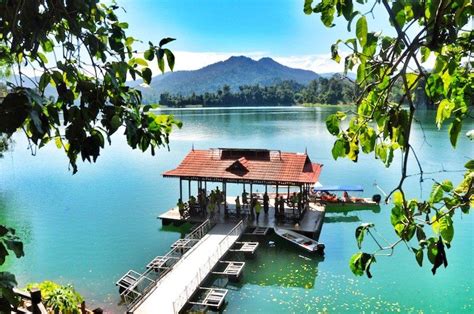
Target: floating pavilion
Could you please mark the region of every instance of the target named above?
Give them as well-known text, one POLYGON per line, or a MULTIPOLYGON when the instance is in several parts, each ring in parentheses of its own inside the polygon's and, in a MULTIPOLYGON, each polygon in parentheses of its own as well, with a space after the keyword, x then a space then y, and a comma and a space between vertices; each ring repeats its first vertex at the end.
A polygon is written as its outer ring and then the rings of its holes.
MULTIPOLYGON (((198 150, 192 149, 180 164, 174 169, 163 173, 164 177, 179 178, 179 198, 183 200, 197 194, 201 190, 207 190, 208 183, 217 183, 222 185, 224 211, 217 213, 213 219, 217 222, 226 222, 235 218, 235 195, 231 196, 228 192, 228 184, 235 184, 242 185, 243 191, 248 191, 249 195, 261 199, 263 193, 254 193, 256 186, 262 186, 270 198, 268 215, 261 214, 260 223, 252 220, 247 221, 247 226, 264 226, 272 228, 277 223, 280 227, 289 228, 307 234, 317 239, 321 228, 323 207, 319 207, 308 201, 309 192, 318 181, 323 165, 312 162, 307 153, 301 153, 283 152, 279 150, 231 148, 215 148, 206 150, 198 150), (279 195, 288 200, 293 191, 300 192, 303 198, 304 211, 302 215, 295 215, 294 210, 287 202, 285 206, 286 220, 277 222, 275 218, 275 196, 279 195), (193 193, 193 186, 197 187, 193 193), (188 187, 183 190, 183 185, 188 187), (187 192, 186 197, 183 192, 187 192)), ((203 221, 202 216, 181 217, 177 206, 159 216, 164 225, 186 221, 195 222, 203 221)), ((253 215, 251 210, 246 214, 253 215)))
POLYGON ((180 178, 180 198, 183 199, 183 181, 188 181, 188 193, 191 193, 191 182, 196 181, 199 188, 205 188, 206 182, 222 182, 223 192, 226 193, 226 187, 228 183, 233 183, 250 185, 250 195, 254 184, 264 185, 267 192, 267 185, 276 186, 276 194, 280 187, 286 187, 295 186, 306 192, 317 182, 322 168, 322 164, 312 163, 307 153, 291 153, 278 150, 229 148, 218 148, 206 150, 196 150, 192 149, 177 168, 163 173, 164 177, 180 178))
POLYGON ((139 313, 148 313, 159 310, 164 313, 181 313, 188 306, 198 306, 219 311, 224 303, 228 289, 212 286, 206 288, 205 284, 207 276, 227 276, 229 281, 238 281, 244 269, 245 261, 228 259, 228 252, 241 254, 246 258, 254 258, 259 242, 242 240, 241 236, 260 237, 265 236, 275 226, 291 229, 309 235, 318 241, 324 219, 324 207, 309 202, 309 191, 318 180, 323 165, 312 162, 306 153, 289 153, 276 150, 256 149, 219 148, 206 150, 191 150, 177 168, 163 173, 164 177, 178 178, 180 183, 179 196, 183 201, 183 181, 188 183, 187 191, 189 199, 193 194, 192 183, 197 184, 196 193, 204 192, 207 198, 207 183, 222 184, 222 200, 223 210, 210 214, 200 208, 199 215, 194 214, 184 216, 176 206, 159 216, 163 225, 179 225, 185 222, 196 223, 192 232, 171 245, 171 251, 165 255, 154 258, 147 266, 147 270, 143 273, 130 270, 116 282, 128 312, 139 313), (258 221, 249 205, 242 213, 236 210, 234 197, 227 194, 228 184, 242 184, 244 193, 247 185, 250 191, 249 198, 258 200, 263 197, 262 193, 253 193, 254 186, 263 186, 270 199, 267 213, 262 212, 258 221), (298 215, 295 214, 295 204, 288 201, 290 197, 290 192, 300 192, 298 215), (281 203, 278 219, 275 210, 275 196, 286 197, 281 217, 281 203), (269 185, 275 192, 268 192, 269 185))

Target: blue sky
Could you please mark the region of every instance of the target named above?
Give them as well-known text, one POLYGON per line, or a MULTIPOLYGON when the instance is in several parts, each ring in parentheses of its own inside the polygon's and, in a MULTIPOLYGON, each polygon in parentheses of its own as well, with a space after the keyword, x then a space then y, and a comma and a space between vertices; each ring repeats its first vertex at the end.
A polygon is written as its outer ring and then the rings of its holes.
MULTIPOLYGON (((340 71, 342 67, 329 60, 330 45, 340 38, 349 38, 345 20, 337 20, 334 28, 326 28, 321 22, 318 15, 314 14, 309 16, 303 13, 303 0, 150 0, 116 0, 127 11, 119 17, 130 24, 130 34, 146 42, 150 41, 157 43, 160 38, 170 36, 178 39, 170 46, 177 55, 177 69, 195 69, 211 63, 223 60, 234 54, 247 55, 256 59, 265 56, 269 56, 286 65, 311 69, 320 72, 340 71)), ((386 20, 375 21, 369 18, 369 28, 375 30, 388 29, 386 20)), ((383 12, 379 10, 375 16, 380 16, 383 12)))

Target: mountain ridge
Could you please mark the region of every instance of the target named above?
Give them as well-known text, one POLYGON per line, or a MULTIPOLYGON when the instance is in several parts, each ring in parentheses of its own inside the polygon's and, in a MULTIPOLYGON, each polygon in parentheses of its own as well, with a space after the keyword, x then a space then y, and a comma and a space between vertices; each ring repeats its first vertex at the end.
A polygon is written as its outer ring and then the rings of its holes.
POLYGON ((234 91, 238 90, 240 86, 249 85, 255 85, 270 86, 283 81, 294 81, 300 84, 306 85, 311 81, 320 77, 317 73, 307 70, 292 68, 281 64, 269 57, 264 57, 258 60, 254 60, 245 56, 232 56, 226 60, 217 62, 206 66, 198 70, 170 72, 153 78, 152 83, 148 86, 143 86, 143 84, 138 84, 138 88, 142 91, 145 99, 154 99, 158 100, 162 93, 179 94, 185 96, 194 93, 199 94, 203 94, 207 92, 214 92, 227 84, 234 91))

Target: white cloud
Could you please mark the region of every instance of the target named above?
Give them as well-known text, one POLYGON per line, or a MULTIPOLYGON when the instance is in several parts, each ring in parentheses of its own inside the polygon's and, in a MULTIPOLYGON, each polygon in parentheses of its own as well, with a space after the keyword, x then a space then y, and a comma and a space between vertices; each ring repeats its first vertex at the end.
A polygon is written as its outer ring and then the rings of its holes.
POLYGON ((343 72, 343 63, 337 63, 331 59, 329 54, 302 55, 300 56, 284 56, 272 55, 265 52, 201 52, 179 51, 174 51, 176 58, 175 71, 184 70, 195 70, 214 63, 225 60, 233 56, 238 56, 243 55, 251 58, 257 60, 263 57, 270 57, 282 64, 290 67, 311 70, 317 73, 339 72, 343 72))
POLYGON ((342 61, 338 63, 331 59, 330 54, 317 54, 315 55, 307 55, 299 56, 281 57, 277 56, 273 57, 276 61, 280 63, 290 67, 304 69, 313 71, 317 73, 342 72, 344 71, 344 66, 342 61))

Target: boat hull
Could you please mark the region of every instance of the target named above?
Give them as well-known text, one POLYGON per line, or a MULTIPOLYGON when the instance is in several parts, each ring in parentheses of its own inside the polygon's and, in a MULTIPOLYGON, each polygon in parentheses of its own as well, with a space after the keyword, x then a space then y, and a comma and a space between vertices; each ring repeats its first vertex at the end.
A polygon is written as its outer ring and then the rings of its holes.
POLYGON ((274 230, 277 235, 290 242, 294 244, 298 247, 308 252, 314 253, 317 252, 323 253, 324 248, 324 244, 291 230, 275 227, 274 226, 274 230))

